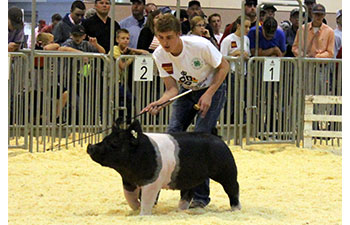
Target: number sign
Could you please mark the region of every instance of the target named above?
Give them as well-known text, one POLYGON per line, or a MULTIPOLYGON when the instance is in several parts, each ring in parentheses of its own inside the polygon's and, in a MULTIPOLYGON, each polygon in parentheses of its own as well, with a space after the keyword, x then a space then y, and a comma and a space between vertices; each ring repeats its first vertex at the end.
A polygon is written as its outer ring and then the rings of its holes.
POLYGON ((137 56, 136 58, 135 56, 133 71, 133 80, 136 81, 153 81, 153 61, 152 57, 141 56, 137 56))
POLYGON ((280 58, 274 58, 270 57, 272 58, 265 58, 264 65, 264 74, 263 81, 266 82, 279 82, 280 80, 280 58))

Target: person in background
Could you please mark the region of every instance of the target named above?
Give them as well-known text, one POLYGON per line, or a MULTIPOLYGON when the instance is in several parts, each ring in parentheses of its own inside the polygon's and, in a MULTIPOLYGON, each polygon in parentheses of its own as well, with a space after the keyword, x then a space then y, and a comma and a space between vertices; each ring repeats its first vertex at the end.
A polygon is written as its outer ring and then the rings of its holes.
POLYGON ((336 58, 338 57, 338 53, 339 51, 342 47, 342 9, 341 9, 337 11, 336 16, 336 20, 337 26, 335 30, 334 29, 335 41, 334 54, 334 58, 336 58))
MULTIPOLYGON (((308 16, 307 22, 311 22, 313 17, 313 15, 312 11, 313 7, 317 4, 316 1, 317 0, 304 0, 304 4, 307 6, 308 16)), ((326 24, 327 24, 327 22, 325 18, 323 18, 323 23, 326 24)))
POLYGON ((98 44, 97 39, 93 37, 89 37, 89 41, 84 40, 86 37, 85 28, 81 25, 74 25, 71 30, 71 33, 70 38, 65 41, 58 50, 60 51, 77 52, 79 53, 84 52, 91 52, 106 53, 104 49, 101 45, 98 44))
MULTIPOLYGON (((39 20, 38 26, 34 29, 35 33, 35 38, 37 37, 40 32, 42 32, 42 30, 45 26, 46 28, 46 21, 44 20, 39 20)), ((27 44, 28 48, 31 48, 31 35, 28 36, 27 44)))
POLYGON ((42 28, 41 32, 47 33, 51 33, 51 35, 54 28, 62 19, 61 15, 57 13, 56 13, 52 15, 51 20, 51 24, 42 28))
MULTIPOLYGON (((88 37, 92 37, 96 38, 98 43, 104 48, 106 52, 110 52, 110 36, 111 30, 110 28, 112 19, 108 16, 110 9, 111 3, 110 5, 110 0, 95 0, 94 8, 96 11, 95 15, 83 21, 82 24, 84 26, 87 36, 88 37)), ((121 28, 117 21, 113 20, 115 24, 114 28, 116 31, 121 28)), ((116 42, 114 42, 115 46, 116 42)))
POLYGON ((215 13, 211 15, 210 15, 208 19, 209 24, 212 28, 214 33, 214 36, 217 42, 218 43, 219 43, 223 35, 220 31, 222 23, 220 14, 216 13, 215 13))
POLYGON ((132 15, 128 17, 123 19, 120 23, 121 28, 123 28, 127 29, 130 33, 130 47, 136 49, 137 47, 138 40, 141 30, 144 26, 147 20, 147 19, 144 15, 145 4, 146 4, 145 0, 131 0, 132 4, 131 8, 132 14, 132 15))
MULTIPOLYGON (((263 25, 259 27, 259 35, 258 52, 258 56, 272 56, 281 57, 285 55, 286 49, 286 43, 285 36, 282 30, 278 29, 278 25, 276 20, 272 17, 267 17, 264 22, 263 25)), ((256 28, 254 27, 249 30, 248 36, 250 40, 250 46, 252 55, 254 55, 256 46, 255 45, 256 28)))
POLYGON ((209 40, 218 50, 219 48, 216 41, 213 37, 210 36, 208 29, 206 29, 206 26, 204 18, 200 16, 195 16, 190 20, 190 24, 191 30, 188 34, 200 36, 209 40))
MULTIPOLYGON (((316 4, 312 10, 313 17, 312 22, 303 25, 302 29, 298 29, 293 45, 292 50, 295 56, 300 56, 298 55, 299 45, 299 34, 300 30, 308 32, 307 41, 307 45, 308 47, 306 51, 306 57, 317 58, 333 58, 334 54, 334 30, 327 25, 323 23, 323 19, 326 15, 326 11, 324 6, 320 4, 316 4)), ((301 56, 303 56, 303 49, 301 49, 301 56)), ((304 46, 304 42, 302 39, 302 46, 304 46)))
MULTIPOLYGON (((257 0, 246 0, 245 3, 245 16, 250 19, 251 23, 251 28, 256 26, 257 17, 256 10, 257 4, 257 0)), ((228 35, 234 32, 233 30, 234 22, 233 22, 230 24, 226 25, 221 41, 228 35)))
MULTIPOLYGON (((185 9, 180 9, 180 21, 181 23, 187 20, 188 20, 188 15, 185 9)), ((175 9, 174 14, 175 18, 176 16, 177 11, 175 9)))
POLYGON ((13 52, 17 51, 21 48, 24 41, 24 32, 23 19, 23 15, 22 10, 16 7, 11 7, 8 11, 8 52, 13 52))
POLYGON ((266 12, 266 16, 268 17, 272 17, 275 18, 275 12, 278 10, 272 5, 274 4, 264 4, 263 8, 262 9, 266 12))
POLYGON ((47 33, 43 32, 41 33, 39 33, 36 39, 36 45, 35 49, 42 50, 59 50, 57 49, 61 46, 59 44, 55 43, 54 42, 54 37, 51 33, 47 33))
POLYGON ((147 3, 145 6, 145 16, 147 16, 147 18, 149 14, 154 11, 157 10, 157 5, 154 3, 147 3))
POLYGON ((70 13, 65 15, 63 19, 54 27, 53 31, 54 39, 55 43, 61 44, 65 42, 70 36, 72 28, 75 25, 81 24, 83 18, 85 13, 85 9, 86 9, 85 5, 82 1, 78 0, 77 0, 72 3, 70 13))
POLYGON ((285 57, 294 57, 294 55, 292 51, 292 47, 294 42, 297 31, 299 27, 299 10, 297 7, 290 12, 290 18, 291 26, 285 31, 286 41, 286 46, 287 48, 285 57))
POLYGON ((92 17, 96 14, 96 9, 95 8, 91 8, 89 9, 85 12, 84 19, 86 20, 83 20, 83 22, 88 19, 92 17))
POLYGON ((162 17, 163 14, 162 14, 160 9, 157 9, 149 14, 147 20, 147 21, 143 29, 141 30, 140 35, 137 46, 137 49, 141 49, 149 51, 151 53, 159 46, 159 42, 156 36, 155 35, 155 29, 154 31, 155 24, 158 20, 158 19, 162 17))

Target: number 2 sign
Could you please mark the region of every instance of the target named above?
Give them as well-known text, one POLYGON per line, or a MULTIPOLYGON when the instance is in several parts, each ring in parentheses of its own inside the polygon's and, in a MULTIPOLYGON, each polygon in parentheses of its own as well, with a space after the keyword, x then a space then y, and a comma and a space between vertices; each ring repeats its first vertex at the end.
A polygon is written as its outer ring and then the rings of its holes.
POLYGON ((153 61, 152 57, 141 56, 137 56, 136 58, 135 56, 133 71, 133 80, 136 81, 153 81, 153 61))
POLYGON ((280 58, 275 58, 269 57, 271 58, 265 58, 264 65, 264 72, 263 81, 266 82, 279 82, 280 80, 280 58))

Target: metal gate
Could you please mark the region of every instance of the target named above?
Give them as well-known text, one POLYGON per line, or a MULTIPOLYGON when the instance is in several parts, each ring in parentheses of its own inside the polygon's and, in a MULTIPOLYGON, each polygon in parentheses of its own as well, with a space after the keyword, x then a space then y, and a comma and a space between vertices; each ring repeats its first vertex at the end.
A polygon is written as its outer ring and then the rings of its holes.
POLYGON ((248 61, 247 90, 247 123, 246 144, 269 143, 295 143, 296 134, 297 126, 296 128, 297 114, 297 96, 298 82, 297 60, 294 58, 269 58, 274 60, 272 66, 268 64, 266 57, 253 57, 248 61), (266 70, 269 65, 272 69, 266 70), (276 70, 281 72, 276 74, 276 70), (270 74, 275 71, 275 74, 270 74))

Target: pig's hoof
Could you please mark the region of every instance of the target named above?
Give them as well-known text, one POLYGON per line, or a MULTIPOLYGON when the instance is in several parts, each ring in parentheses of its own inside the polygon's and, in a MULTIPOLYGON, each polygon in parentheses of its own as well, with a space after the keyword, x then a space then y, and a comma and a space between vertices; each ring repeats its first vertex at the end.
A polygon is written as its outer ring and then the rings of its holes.
POLYGON ((231 206, 231 210, 234 211, 235 211, 241 210, 241 205, 239 202, 238 205, 234 206, 231 206))
POLYGON ((190 202, 189 202, 185 200, 180 200, 179 203, 178 208, 181 210, 187 210, 189 208, 190 202))
POLYGON ((139 209, 140 208, 140 204, 138 201, 137 203, 129 204, 129 206, 130 206, 133 211, 134 209, 134 211, 139 209))

